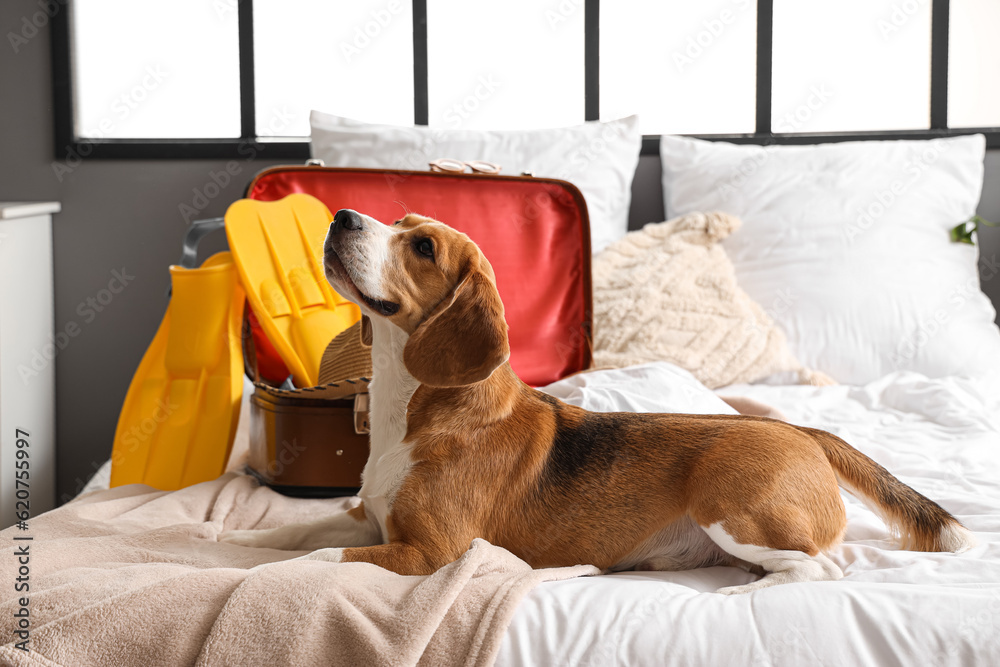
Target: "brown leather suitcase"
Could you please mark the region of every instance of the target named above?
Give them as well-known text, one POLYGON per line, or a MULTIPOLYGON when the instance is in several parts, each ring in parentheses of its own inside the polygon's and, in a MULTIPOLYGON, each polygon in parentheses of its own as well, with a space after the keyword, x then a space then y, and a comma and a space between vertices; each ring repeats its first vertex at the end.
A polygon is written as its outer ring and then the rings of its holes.
MULTIPOLYGON (((254 381, 254 392, 250 400, 250 417, 248 470, 264 484, 285 495, 304 497, 328 497, 354 495, 360 488, 361 475, 369 454, 368 435, 368 385, 371 375, 370 333, 364 320, 341 333, 328 345, 321 361, 318 386, 294 389, 273 386, 262 380, 257 366, 259 338, 245 333, 243 337, 244 355, 247 372, 254 381)), ((249 327, 249 316, 245 321, 245 327, 249 327)))
POLYGON ((368 434, 355 431, 355 399, 328 400, 286 396, 271 391, 263 385, 257 385, 251 399, 249 468, 261 482, 286 495, 306 497, 322 497, 352 495, 358 492, 362 472, 368 457, 368 434))

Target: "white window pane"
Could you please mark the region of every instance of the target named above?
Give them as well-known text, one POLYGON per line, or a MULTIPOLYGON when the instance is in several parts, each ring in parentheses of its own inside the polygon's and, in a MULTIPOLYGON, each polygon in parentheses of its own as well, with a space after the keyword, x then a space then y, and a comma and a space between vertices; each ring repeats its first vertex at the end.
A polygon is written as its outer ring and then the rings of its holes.
POLYGON ((641 130, 646 134, 677 133, 709 134, 753 132, 755 123, 756 0, 706 0, 702 2, 675 0, 652 2, 645 0, 618 0, 600 3, 600 79, 601 119, 609 119, 640 113, 641 130))
POLYGON ((772 131, 784 133, 924 129, 929 127, 930 83, 930 2, 887 0, 775 0, 773 18, 773 62, 772 131))
POLYGON ((254 0, 254 22, 256 125, 259 136, 309 136, 309 111, 313 109, 368 122, 412 125, 414 119, 413 78, 412 3, 408 0, 354 0, 350 2, 323 0, 254 0))
POLYGON ((240 101, 238 25, 235 1, 173 0, 169 2, 137 2, 130 0, 77 0, 72 3, 72 33, 77 135, 86 138, 231 138, 240 136, 240 101))
POLYGON ((535 0, 506 0, 502 2, 472 2, 468 0, 427 0, 429 125, 455 129, 524 129, 573 125, 584 122, 584 26, 582 2, 540 3, 535 0))
POLYGON ((950 127, 1000 127, 1000 42, 997 38, 997 30, 1000 25, 1000 3, 996 0, 950 0, 948 123, 950 127))

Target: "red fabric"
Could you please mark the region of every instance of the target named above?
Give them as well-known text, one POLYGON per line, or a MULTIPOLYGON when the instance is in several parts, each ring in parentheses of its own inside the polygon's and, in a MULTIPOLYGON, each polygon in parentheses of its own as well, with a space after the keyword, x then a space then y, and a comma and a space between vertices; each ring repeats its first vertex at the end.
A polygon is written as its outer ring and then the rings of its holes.
POLYGON ((589 341, 591 297, 589 222, 582 196, 576 188, 563 182, 526 177, 502 178, 414 172, 293 167, 264 171, 250 186, 247 197, 259 200, 277 200, 291 193, 304 192, 319 198, 333 213, 342 208, 354 209, 390 225, 409 211, 435 218, 469 235, 481 247, 494 269, 499 292, 504 304, 509 330, 512 369, 529 385, 542 386, 590 366, 591 356, 589 341))
POLYGON ((253 311, 248 300, 245 307, 255 351, 257 371, 260 378, 274 385, 281 385, 290 374, 286 365, 264 331, 253 311))

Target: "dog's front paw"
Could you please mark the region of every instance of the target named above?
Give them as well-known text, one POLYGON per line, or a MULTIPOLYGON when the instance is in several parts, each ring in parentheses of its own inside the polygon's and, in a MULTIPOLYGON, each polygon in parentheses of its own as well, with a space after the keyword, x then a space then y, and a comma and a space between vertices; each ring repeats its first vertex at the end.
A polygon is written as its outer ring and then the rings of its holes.
POLYGON ((243 546, 252 547, 263 548, 272 546, 269 542, 272 530, 230 530, 219 534, 217 540, 221 542, 243 546))

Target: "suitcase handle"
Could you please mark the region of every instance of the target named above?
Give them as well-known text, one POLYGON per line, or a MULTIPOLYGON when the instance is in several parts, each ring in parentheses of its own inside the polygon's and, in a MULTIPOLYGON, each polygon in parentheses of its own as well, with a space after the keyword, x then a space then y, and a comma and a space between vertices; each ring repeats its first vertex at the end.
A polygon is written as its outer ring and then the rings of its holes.
POLYGON ((495 175, 500 173, 502 169, 501 165, 483 160, 472 160, 466 161, 449 158, 441 158, 429 162, 429 167, 431 172, 460 173, 465 173, 466 168, 469 168, 473 174, 484 174, 495 175))
MULTIPOLYGON (((310 158, 305 161, 304 165, 308 167, 312 166, 321 167, 325 167, 325 163, 322 159, 316 158, 310 158)), ((534 172, 529 170, 520 172, 520 176, 525 177, 534 177, 534 172)), ((430 171, 434 172, 434 162, 438 162, 437 159, 436 161, 429 163, 430 171)), ((503 168, 496 164, 497 170, 495 173, 499 173, 503 168)), ((484 161, 476 161, 480 163, 484 161)), ((486 163, 490 165, 494 163, 486 163)), ((472 173, 476 173, 474 169, 472 173)))
POLYGON ((178 264, 189 269, 196 268, 197 264, 197 248, 202 238, 214 231, 224 228, 224 219, 223 217, 194 221, 189 228, 185 235, 182 247, 182 254, 178 264))
MULTIPOLYGON (((197 248, 202 238, 212 232, 224 228, 224 218, 213 218, 193 222, 186 233, 182 245, 182 255, 177 264, 187 269, 197 268, 197 248)), ((168 288, 166 294, 168 300, 172 295, 172 284, 168 288)))

